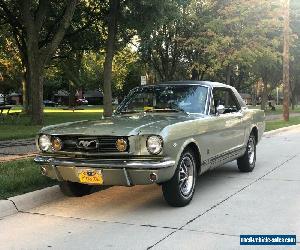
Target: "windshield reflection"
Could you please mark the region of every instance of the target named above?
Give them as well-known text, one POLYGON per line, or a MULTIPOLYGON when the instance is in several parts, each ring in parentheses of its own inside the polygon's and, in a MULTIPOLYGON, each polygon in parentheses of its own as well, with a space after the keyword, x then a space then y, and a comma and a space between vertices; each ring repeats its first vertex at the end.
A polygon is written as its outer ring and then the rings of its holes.
POLYGON ((139 87, 133 90, 125 99, 117 109, 115 113, 121 114, 125 114, 145 112, 174 112, 197 113, 204 114, 205 110, 208 90, 208 88, 204 86, 198 85, 158 85, 156 86, 139 87))

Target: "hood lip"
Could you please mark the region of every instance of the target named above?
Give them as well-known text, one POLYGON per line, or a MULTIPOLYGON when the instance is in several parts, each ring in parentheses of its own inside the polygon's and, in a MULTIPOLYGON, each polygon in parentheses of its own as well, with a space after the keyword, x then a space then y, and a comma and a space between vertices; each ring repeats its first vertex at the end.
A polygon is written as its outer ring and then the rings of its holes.
POLYGON ((53 136, 61 136, 65 135, 76 136, 117 136, 127 136, 127 137, 131 136, 153 134, 159 135, 166 127, 182 122, 182 118, 187 118, 187 120, 192 120, 196 118, 204 118, 208 115, 198 114, 174 113, 159 113, 141 113, 126 115, 128 114, 115 115, 109 118, 100 119, 94 120, 82 120, 51 125, 42 128, 37 134, 47 134, 53 136), (76 125, 74 126, 85 123, 83 127, 92 128, 93 124, 99 123, 99 125, 104 126, 103 122, 104 123, 111 119, 116 121, 120 120, 122 124, 122 119, 126 119, 128 123, 128 119, 137 120, 141 121, 138 123, 134 123, 129 125, 127 130, 115 128, 111 130, 112 131, 105 134, 103 134, 100 130, 97 134, 97 128, 95 132, 88 130, 82 129, 81 131, 76 130, 72 131, 69 126, 76 125), (141 119, 146 117, 150 118, 146 120, 142 121, 141 119), (162 123, 163 121, 163 125, 154 126, 157 124, 162 123), (175 117, 178 117, 179 121, 176 121, 175 117), (159 118, 153 120, 151 118, 159 118))
MULTIPOLYGON (((58 128, 64 126, 68 126, 74 124, 86 122, 87 122, 91 120, 77 120, 79 121, 75 121, 62 123, 57 124, 49 125, 46 126, 41 128, 39 132, 39 134, 44 133, 45 130, 53 129, 58 128)), ((47 134, 46 131, 45 134, 47 134)))

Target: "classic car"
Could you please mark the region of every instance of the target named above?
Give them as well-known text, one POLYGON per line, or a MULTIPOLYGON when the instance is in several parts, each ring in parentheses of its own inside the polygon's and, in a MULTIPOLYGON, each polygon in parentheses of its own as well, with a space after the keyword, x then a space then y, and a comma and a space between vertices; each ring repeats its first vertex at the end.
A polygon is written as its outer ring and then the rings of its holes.
POLYGON ((41 165, 42 174, 58 180, 63 193, 74 196, 82 196, 90 193, 94 185, 104 185, 108 186, 121 185, 125 186, 142 185, 155 183, 161 185, 164 198, 172 206, 185 206, 191 201, 195 190, 196 177, 207 171, 237 159, 238 169, 242 172, 250 172, 254 169, 256 160, 256 146, 262 136, 265 126, 265 114, 262 110, 248 109, 235 88, 221 83, 202 81, 178 81, 138 87, 132 90, 129 94, 117 108, 111 118, 101 118, 95 121, 78 121, 45 127, 39 133, 36 140, 37 146, 40 151, 39 155, 35 158, 35 162, 41 165))

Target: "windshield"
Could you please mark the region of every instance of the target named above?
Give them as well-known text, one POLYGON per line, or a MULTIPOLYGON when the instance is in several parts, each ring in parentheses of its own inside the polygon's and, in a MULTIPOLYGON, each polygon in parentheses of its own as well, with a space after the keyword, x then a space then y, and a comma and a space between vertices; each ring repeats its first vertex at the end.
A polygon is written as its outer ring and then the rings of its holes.
POLYGON ((176 112, 199 113, 204 113, 205 111, 208 89, 207 87, 199 85, 165 85, 167 86, 157 85, 159 86, 139 87, 133 90, 125 99, 115 112, 118 113, 127 113, 150 112, 176 112))

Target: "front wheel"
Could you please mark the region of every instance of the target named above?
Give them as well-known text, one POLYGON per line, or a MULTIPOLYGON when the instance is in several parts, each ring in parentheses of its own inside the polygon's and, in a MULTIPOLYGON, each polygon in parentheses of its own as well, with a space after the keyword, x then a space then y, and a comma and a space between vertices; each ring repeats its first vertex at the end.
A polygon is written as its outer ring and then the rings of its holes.
POLYGON ((87 195, 92 193, 93 186, 79 183, 67 181, 63 181, 59 183, 59 186, 63 194, 64 194, 67 196, 75 197, 79 197, 87 195))
POLYGON ((249 137, 245 154, 241 157, 237 159, 237 161, 238 167, 241 172, 252 172, 255 167, 256 157, 256 139, 254 135, 252 133, 249 137))
POLYGON ((162 189, 164 197, 168 204, 175 207, 182 207, 188 205, 192 199, 195 189, 195 185, 197 173, 196 170, 196 165, 194 153, 192 150, 187 150, 182 153, 177 168, 174 175, 171 180, 162 184, 162 189))

